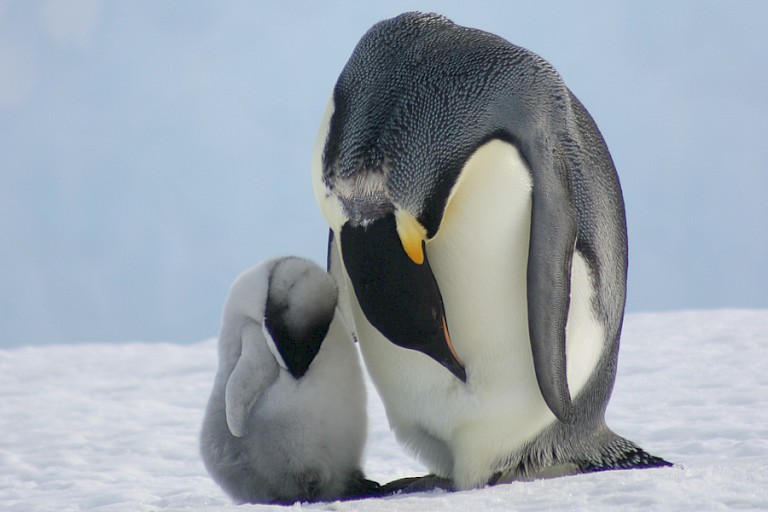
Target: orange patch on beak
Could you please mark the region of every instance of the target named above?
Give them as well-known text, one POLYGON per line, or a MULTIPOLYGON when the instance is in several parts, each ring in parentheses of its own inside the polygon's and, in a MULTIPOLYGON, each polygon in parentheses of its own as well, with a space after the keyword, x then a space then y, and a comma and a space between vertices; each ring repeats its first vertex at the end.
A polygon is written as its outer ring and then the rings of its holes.
POLYGON ((450 349, 451 353, 457 362, 463 367, 463 363, 456 352, 451 340, 448 330, 447 325, 445 318, 443 318, 442 321, 443 330, 445 339, 449 349, 450 349))

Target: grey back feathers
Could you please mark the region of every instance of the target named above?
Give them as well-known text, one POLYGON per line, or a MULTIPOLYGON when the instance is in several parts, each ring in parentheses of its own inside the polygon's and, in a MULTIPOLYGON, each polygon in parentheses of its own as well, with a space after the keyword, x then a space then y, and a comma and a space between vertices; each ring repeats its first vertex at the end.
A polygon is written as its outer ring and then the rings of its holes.
POLYGON ((334 500, 358 491, 366 482, 359 471, 366 431, 365 390, 357 354, 349 332, 336 316, 337 290, 334 280, 316 264, 299 258, 283 258, 265 262, 241 274, 232 286, 223 313, 219 344, 219 367, 206 411, 200 440, 202 457, 209 472, 221 487, 237 502, 264 502, 289 503, 299 500, 334 500))

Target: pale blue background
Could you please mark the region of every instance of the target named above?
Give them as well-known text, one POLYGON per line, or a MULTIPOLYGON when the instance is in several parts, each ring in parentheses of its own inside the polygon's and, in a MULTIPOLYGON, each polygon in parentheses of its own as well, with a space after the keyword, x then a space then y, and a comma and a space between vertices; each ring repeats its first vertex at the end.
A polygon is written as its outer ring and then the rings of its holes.
POLYGON ((606 139, 620 173, 628 209, 630 249, 629 311, 768 306, 768 1, 425 2, 224 2, 111 0, 0 1, 0 345, 125 340, 191 342, 214 336, 229 284, 239 272, 266 257, 294 253, 324 262, 326 229, 310 188, 309 163, 318 121, 334 81, 360 36, 375 22, 407 10, 436 10, 462 24, 494 32, 552 62, 595 118, 606 139))

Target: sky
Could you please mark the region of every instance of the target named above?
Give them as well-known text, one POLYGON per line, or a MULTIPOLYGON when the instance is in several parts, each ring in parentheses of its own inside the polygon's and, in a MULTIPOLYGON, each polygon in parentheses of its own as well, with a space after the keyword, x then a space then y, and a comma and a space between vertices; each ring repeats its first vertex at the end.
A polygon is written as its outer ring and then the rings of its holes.
POLYGON ((480 1, 475 3, 422 1, 374 3, 343 1, 318 3, 300 2, 96 0, 0 0, 0 311, 0 348, 28 344, 139 341, 193 342, 215 336, 228 287, 241 271, 272 256, 296 254, 324 262, 327 228, 311 193, 310 160, 319 119, 335 80, 360 37, 373 23, 409 10, 438 11, 460 24, 493 32, 544 57, 553 64, 598 123, 618 169, 627 205, 630 251, 628 310, 633 312, 712 308, 768 308, 768 152, 766 120, 768 116, 768 3, 760 1, 616 1, 556 2, 480 1))

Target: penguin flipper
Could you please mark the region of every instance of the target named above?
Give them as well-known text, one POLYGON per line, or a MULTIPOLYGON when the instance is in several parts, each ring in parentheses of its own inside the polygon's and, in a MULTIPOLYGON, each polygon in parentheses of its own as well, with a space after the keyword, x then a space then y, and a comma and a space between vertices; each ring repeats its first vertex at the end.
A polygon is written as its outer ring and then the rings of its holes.
POLYGON ((235 437, 241 437, 247 433, 247 421, 254 404, 263 393, 277 378, 279 369, 277 363, 269 351, 259 325, 253 322, 248 322, 241 331, 241 353, 227 382, 225 393, 226 420, 230 431, 235 437))
POLYGON ((564 156, 555 150, 550 157, 551 162, 546 173, 532 166, 533 183, 529 256, 527 270, 527 291, 529 332, 536 377, 543 397, 549 408, 561 422, 570 423, 573 419, 573 406, 568 387, 566 371, 565 330, 569 308, 571 267, 576 237, 576 218, 566 181, 568 171, 564 156))

